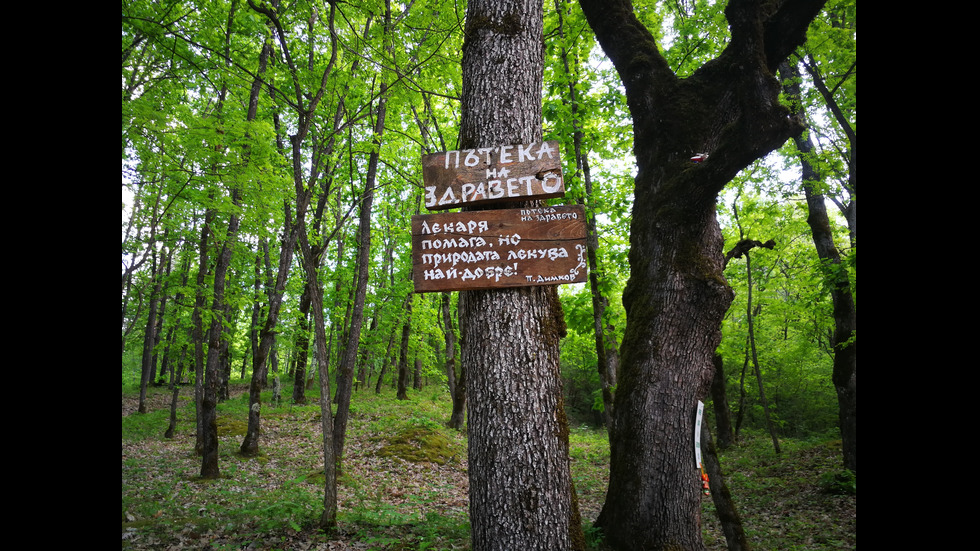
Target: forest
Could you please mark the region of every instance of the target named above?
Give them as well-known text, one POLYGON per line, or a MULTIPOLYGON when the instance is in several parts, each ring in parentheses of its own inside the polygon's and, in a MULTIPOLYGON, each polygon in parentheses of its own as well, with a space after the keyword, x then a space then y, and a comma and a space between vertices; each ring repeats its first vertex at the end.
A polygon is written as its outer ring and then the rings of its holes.
POLYGON ((854 549, 856 545, 856 8, 855 0, 468 0, 124 0, 122 4, 122 225, 121 312, 123 549, 854 549), (560 164, 542 179, 547 196, 463 207, 460 215, 504 216, 508 207, 538 213, 568 207, 583 231, 580 279, 451 291, 421 285, 412 227, 439 201, 423 159, 493 150, 532 159, 555 143, 560 164))

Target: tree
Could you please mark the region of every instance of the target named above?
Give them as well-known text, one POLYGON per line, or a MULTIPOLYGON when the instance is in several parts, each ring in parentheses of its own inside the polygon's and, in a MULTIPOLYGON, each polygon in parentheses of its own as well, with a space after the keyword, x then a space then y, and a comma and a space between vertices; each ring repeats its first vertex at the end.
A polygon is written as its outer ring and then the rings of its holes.
MULTIPOLYGON (((825 285, 829 288, 832 300, 835 325, 833 339, 834 360, 832 380, 837 391, 839 407, 839 424, 842 438, 843 462, 845 468, 856 471, 856 306, 849 275, 842 257, 835 243, 827 208, 820 188, 823 178, 818 164, 813 157, 815 148, 809 133, 794 138, 802 168, 802 181, 809 213, 807 221, 810 226, 814 245, 822 264, 825 285)), ((851 129, 845 117, 841 116, 842 124, 845 128, 849 143, 849 153, 848 188, 853 191, 856 187, 855 165, 856 131, 851 129)), ((795 99, 801 98, 798 69, 787 64, 782 68, 786 75, 785 85, 790 96, 795 99)), ((852 229, 852 239, 856 234, 856 199, 843 210, 852 229)), ((833 96, 827 93, 828 103, 833 101, 833 96)), ((804 116, 801 109, 799 115, 804 116)))
POLYGON ((456 336, 451 309, 451 298, 449 293, 441 293, 440 311, 444 332, 446 349, 445 356, 446 372, 449 390, 453 405, 451 414, 447 426, 461 431, 464 427, 464 422, 466 399, 466 373, 465 364, 460 364, 458 377, 456 371, 456 336))
MULTIPOLYGON (((261 383, 274 342, 286 284, 300 234, 306 231, 305 220, 322 168, 316 151, 311 156, 315 158, 310 169, 306 167, 308 152, 304 146, 318 115, 318 109, 324 97, 337 60, 337 44, 332 33, 329 58, 324 65, 315 63, 312 51, 317 45, 312 44, 308 66, 304 67, 298 63, 294 49, 298 42, 292 42, 291 28, 280 19, 279 3, 257 5, 251 0, 247 0, 250 8, 267 19, 286 65, 293 90, 292 97, 282 99, 292 108, 297 131, 289 136, 292 179, 295 191, 293 209, 285 204, 285 227, 282 234, 279 266, 270 300, 266 319, 260 333, 260 342, 253 359, 253 381, 250 387, 250 407, 247 433, 240 447, 241 454, 257 455, 260 430, 261 400, 261 383)), ((310 21, 317 20, 317 9, 311 6, 310 21)), ((328 15, 332 24, 335 9, 332 3, 328 15)))
POLYGON ((609 302, 600 282, 606 275, 600 272, 597 257, 599 242, 596 218, 596 203, 588 154, 583 145, 584 133, 581 119, 585 117, 578 94, 579 79, 577 75, 579 62, 577 55, 573 63, 569 61, 571 47, 565 43, 571 41, 574 47, 575 38, 566 38, 564 13, 571 4, 566 0, 555 0, 555 10, 558 17, 558 31, 560 39, 560 57, 567 80, 567 101, 570 105, 572 124, 572 138, 576 169, 574 177, 581 178, 584 185, 585 197, 579 201, 588 204, 587 227, 587 251, 589 270, 589 283, 592 300, 592 322, 603 405, 603 418, 608 431, 612 431, 614 398, 619 360, 618 343, 607 313, 609 302))
MULTIPOLYGON (((555 286, 540 286, 498 290, 461 292, 458 306, 462 339, 460 360, 467 366, 468 452, 473 550, 554 549, 582 549, 584 545, 569 469, 568 430, 561 395, 558 342, 564 332, 564 321, 555 286)), ((463 85, 460 143, 462 148, 492 147, 497 145, 542 142, 541 99, 543 64, 543 0, 475 0, 468 3, 462 65, 463 85)))
POLYGON ((621 76, 632 117, 637 171, 630 241, 630 278, 622 299, 627 313, 611 440, 611 472, 607 499, 595 524, 603 529, 605 540, 618 549, 705 549, 700 532, 700 492, 692 448, 696 402, 707 394, 713 376, 713 356, 720 339, 720 324, 733 298, 722 272, 722 239, 715 212, 717 194, 741 170, 800 132, 803 126, 779 103, 779 84, 773 75, 779 63, 803 42, 807 26, 826 0, 730 1, 725 10, 732 38, 722 53, 682 79, 670 67, 651 32, 637 19, 630 1, 579 0, 598 41, 621 76), (700 154, 708 154, 706 160, 694 162, 700 154))

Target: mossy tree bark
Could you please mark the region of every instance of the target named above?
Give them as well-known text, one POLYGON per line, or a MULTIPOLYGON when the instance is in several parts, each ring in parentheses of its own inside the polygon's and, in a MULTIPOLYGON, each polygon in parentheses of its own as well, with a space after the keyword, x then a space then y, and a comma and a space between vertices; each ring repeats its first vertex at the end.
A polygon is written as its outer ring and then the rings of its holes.
MULTIPOLYGON (((461 292, 458 306, 461 335, 461 361, 467 368, 468 447, 472 544, 475 551, 496 550, 583 549, 584 543, 569 468, 567 421, 564 414, 559 366, 559 340, 564 334, 563 314, 555 286, 461 292)), ((467 148, 542 142, 541 99, 543 69, 543 0, 472 0, 468 3, 462 67, 463 83, 460 147, 467 148)))
POLYGON ((682 80, 672 71, 651 34, 635 16, 629 0, 579 0, 591 27, 622 78, 633 120, 637 167, 631 232, 630 277, 622 299, 627 315, 611 437, 611 472, 607 498, 596 524, 603 529, 605 541, 616 549, 705 549, 700 530, 699 474, 693 451, 696 402, 707 394, 713 376, 712 358, 720 339, 720 324, 734 296, 722 274, 723 239, 714 213, 718 192, 742 169, 800 132, 802 127, 778 101, 779 85, 772 72, 804 40, 806 28, 825 0, 731 0, 725 9, 733 38, 722 54, 682 80), (708 153, 710 158, 697 164, 690 159, 699 153, 708 153))

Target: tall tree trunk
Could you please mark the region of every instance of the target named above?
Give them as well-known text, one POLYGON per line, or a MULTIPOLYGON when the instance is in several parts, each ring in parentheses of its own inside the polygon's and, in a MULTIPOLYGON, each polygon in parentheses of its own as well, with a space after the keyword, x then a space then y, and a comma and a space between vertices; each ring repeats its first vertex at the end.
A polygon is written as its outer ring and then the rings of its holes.
POLYGON ((156 251, 152 255, 152 266, 151 273, 153 284, 149 304, 147 321, 144 333, 144 341, 141 366, 142 364, 138 413, 147 413, 146 398, 147 390, 150 380, 155 373, 155 361, 154 346, 156 342, 157 318, 157 307, 162 281, 162 273, 158 273, 156 251))
POLYGON ((451 414, 447 425, 451 428, 461 431, 464 425, 466 396, 466 376, 465 365, 460 364, 459 376, 456 372, 456 336, 451 309, 451 299, 449 293, 441 293, 441 310, 446 346, 445 356, 446 360, 446 371, 453 405, 451 414))
MULTIPOLYGON (((167 298, 167 293, 163 290, 160 297, 159 309, 156 333, 156 343, 158 344, 162 341, 167 343, 164 348, 160 364, 160 371, 157 380, 163 382, 170 372, 168 369, 170 345, 174 334, 175 323, 168 331, 164 338, 164 321, 166 314, 167 298)), ((169 279, 172 269, 173 248, 167 248, 166 255, 166 268, 161 270, 161 278, 169 279)), ((165 231, 164 241, 166 241, 167 232, 165 231)), ((156 359, 153 364, 156 365, 156 359)))
MULTIPOLYGON (((335 455, 334 423, 331 408, 328 362, 329 355, 325 325, 322 286, 314 285, 309 288, 313 316, 315 355, 319 376, 320 388, 319 404, 321 409, 322 447, 324 455, 324 469, 325 481, 324 510, 319 521, 319 528, 329 532, 335 530, 338 506, 337 497, 337 459, 335 455)), ((300 235, 303 267, 309 280, 316 280, 318 262, 308 240, 305 228, 300 235)))
MULTIPOLYGON (((201 413, 204 436, 202 440, 202 463, 200 475, 204 479, 217 478, 220 474, 218 463, 218 440, 216 420, 216 410, 218 399, 219 371, 221 367, 222 314, 224 310, 224 300, 226 277, 231 261, 233 246, 236 239, 240 221, 237 214, 232 213, 229 219, 229 224, 221 252, 215 262, 212 311, 212 320, 209 332, 207 358, 205 366, 201 413)), ((232 191, 232 203, 240 207, 240 190, 237 188, 232 191)))
POLYGON ((233 311, 231 304, 226 302, 223 313, 224 319, 220 349, 220 372, 218 394, 219 403, 227 400, 230 396, 229 386, 230 382, 231 364, 231 358, 232 354, 231 343, 234 337, 234 317, 237 311, 233 311))
POLYGON ((719 327, 734 296, 723 275, 723 241, 715 213, 716 196, 738 172, 803 129, 779 102, 779 83, 771 73, 804 40, 807 27, 825 0, 788 0, 782 3, 730 0, 725 8, 733 39, 721 54, 684 79, 674 73, 652 35, 636 17, 629 0, 579 0, 602 48, 620 73, 632 117, 637 168, 630 238, 630 277, 622 298, 627 317, 615 403, 615 421, 610 440, 611 462, 608 495, 596 523, 610 546, 618 550, 705 549, 700 528, 701 495, 698 470, 691 458, 697 401, 707 395, 713 375, 713 357, 721 336, 719 327), (702 152, 710 156, 698 164, 690 159, 702 152))
MULTIPOLYGON (((196 292, 194 309, 192 313, 194 352, 196 431, 195 453, 202 455, 204 450, 203 443, 204 434, 203 415, 203 382, 205 370, 205 356, 204 347, 207 337, 203 324, 202 312, 205 308, 206 286, 206 277, 209 267, 209 236, 211 232, 211 227, 215 214, 212 208, 206 208, 199 243, 199 258, 198 273, 196 279, 196 292)), ((208 200, 213 201, 214 195, 212 191, 208 200)))
MULTIPOLYGON (((802 179, 809 213, 807 218, 818 257, 825 263, 826 269, 824 276, 829 283, 835 326, 833 339, 834 353, 832 379, 838 396, 839 412, 839 425, 842 438, 843 460, 844 467, 856 472, 856 306, 851 288, 850 278, 835 243, 825 203, 825 196, 817 191, 816 184, 822 181, 822 176, 811 160, 814 147, 808 133, 794 138, 798 150, 802 168, 802 179)), ((784 86, 792 98, 800 98, 799 72, 796 66, 787 63, 781 69, 786 72, 784 86)), ((852 161, 854 156, 856 133, 850 133, 852 161)), ((856 218, 856 207, 852 204, 849 215, 856 218)), ((851 221, 852 235, 856 236, 856 221, 851 221)), ((850 186, 855 187, 852 162, 850 186)), ((803 117, 802 107, 798 107, 797 115, 803 117)))
POLYGON ((754 332, 754 320, 752 302, 752 280, 751 255, 747 251, 745 254, 746 261, 747 283, 747 313, 748 337, 751 355, 754 368, 757 378, 760 400, 762 404, 767 427, 774 446, 775 453, 780 453, 781 451, 769 409, 768 401, 765 394, 761 368, 759 363, 754 332))
MULTIPOLYGON (((252 378, 250 383, 248 425, 245 437, 240 447, 242 455, 251 456, 258 454, 261 419, 261 390, 265 385, 270 357, 276 338, 276 330, 286 283, 291 266, 296 245, 311 198, 312 191, 308 189, 304 182, 302 144, 309 129, 311 113, 307 113, 302 119, 296 134, 290 136, 292 148, 293 180, 295 191, 296 220, 292 220, 289 205, 285 206, 285 223, 280 250, 279 264, 274 286, 269 294, 269 302, 267 315, 259 335, 259 344, 253 356, 252 378)), ((264 73, 267 61, 272 48, 268 41, 264 44, 260 58, 259 70, 253 83, 252 97, 257 99, 261 84, 260 76, 264 73)), ((258 9, 250 2, 251 7, 272 18, 272 13, 258 9)), ((249 117, 254 117, 250 109, 249 117)))
MULTIPOLYGON (((595 213, 595 207, 591 175, 587 152, 583 150, 583 133, 581 129, 580 109, 576 87, 578 83, 572 74, 566 47, 562 45, 561 55, 565 71, 569 79, 568 87, 574 125, 573 140, 576 163, 576 175, 581 174, 585 189, 585 197, 583 203, 588 202, 586 223, 587 227, 587 255, 589 267, 589 281, 593 311, 593 325, 595 345, 597 356, 597 370, 599 374, 603 403, 603 420, 608 432, 611 433, 614 417, 614 390, 617 384, 617 376, 620 361, 616 337, 613 329, 606 320, 607 298, 601 291, 597 255, 599 244, 595 213)), ((568 0, 555 0, 555 5, 559 18, 559 31, 564 38, 564 4, 568 5, 568 0)))
MULTIPOLYGON (((472 543, 474 551, 505 550, 584 549, 584 540, 569 467, 568 428, 562 400, 558 342, 565 333, 564 320, 556 286, 460 292, 461 362, 467 366, 468 449, 472 543)), ((465 149, 542 141, 541 98, 543 68, 543 0, 471 0, 466 9, 466 39, 463 50, 463 84, 460 144, 465 149)), ((540 206, 540 201, 511 206, 540 206)))
POLYGON ((708 423, 702 423, 701 430, 701 440, 705 470, 709 477, 709 485, 712 499, 728 545, 728 551, 748 551, 750 547, 744 531, 741 519, 723 476, 720 463, 710 431, 708 423))
POLYGON ((306 371, 309 349, 309 313, 311 306, 312 285, 318 285, 318 282, 311 282, 308 278, 299 305, 300 319, 295 344, 296 356, 294 372, 293 376, 294 380, 292 398, 293 403, 302 404, 306 403, 305 391, 306 371))
POLYGON ((398 366, 397 387, 397 392, 396 396, 398 400, 407 400, 408 368, 408 349, 411 327, 413 303, 413 293, 409 293, 406 298, 405 303, 406 318, 403 323, 401 335, 401 341, 398 366))
MULTIPOLYGON (((358 353, 371 257, 371 218, 375 194, 375 184, 380 153, 381 141, 385 128, 388 94, 385 79, 381 78, 374 130, 373 148, 369 157, 364 191, 361 201, 359 220, 359 248, 357 256, 357 285, 355 292, 347 341, 338 369, 338 384, 336 400, 338 405, 333 428, 334 434, 335 456, 339 463, 343 455, 354 370, 358 353)), ((390 30, 390 7, 386 1, 385 34, 390 30)))
POLYGON ((731 421, 731 415, 727 396, 723 357, 716 353, 714 357, 715 370, 711 387, 711 394, 717 429, 718 437, 718 447, 723 450, 729 448, 734 442, 734 432, 731 421))

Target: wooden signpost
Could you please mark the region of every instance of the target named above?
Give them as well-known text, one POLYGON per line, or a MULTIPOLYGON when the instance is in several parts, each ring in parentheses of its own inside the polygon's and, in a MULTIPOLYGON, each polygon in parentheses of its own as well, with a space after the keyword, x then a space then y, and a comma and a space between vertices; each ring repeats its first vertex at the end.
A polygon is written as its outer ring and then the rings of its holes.
POLYGON ((492 210, 412 216, 413 275, 415 292, 452 291, 584 282, 587 276, 586 237, 583 205, 492 210))
MULTIPOLYGON (((487 210, 412 216, 413 277, 415 292, 454 291, 585 282, 587 277, 585 212, 582 205, 532 208, 487 210)), ((436 153, 422 157, 426 209, 439 210, 489 203, 532 200, 563 196, 565 192, 558 141, 547 141, 542 143, 510 145, 436 153)))
POLYGON ((541 199, 564 196, 565 192, 560 159, 560 149, 558 141, 548 141, 540 143, 511 145, 443 152, 422 156, 423 176, 425 184, 425 207, 430 210, 440 210, 486 203, 493 203, 518 200, 541 199))

